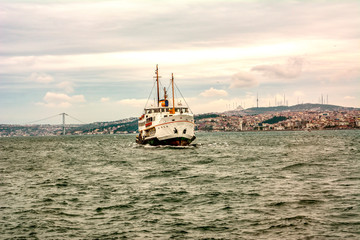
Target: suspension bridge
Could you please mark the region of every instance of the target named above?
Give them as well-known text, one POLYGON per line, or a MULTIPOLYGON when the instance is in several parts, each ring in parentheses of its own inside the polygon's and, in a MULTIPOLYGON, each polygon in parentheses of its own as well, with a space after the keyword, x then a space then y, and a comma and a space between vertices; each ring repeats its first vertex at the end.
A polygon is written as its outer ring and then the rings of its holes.
POLYGON ((82 124, 88 124, 84 122, 66 113, 61 113, 48 117, 44 118, 34 121, 26 123, 27 124, 32 124, 40 122, 51 119, 57 117, 62 116, 62 134, 65 135, 66 133, 66 122, 65 124, 66 117, 68 117, 81 123, 82 124))

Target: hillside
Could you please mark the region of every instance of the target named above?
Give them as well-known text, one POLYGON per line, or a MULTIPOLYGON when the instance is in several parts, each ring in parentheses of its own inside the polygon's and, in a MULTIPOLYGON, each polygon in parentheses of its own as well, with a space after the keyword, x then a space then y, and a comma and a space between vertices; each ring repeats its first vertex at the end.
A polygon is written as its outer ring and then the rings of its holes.
POLYGON ((138 127, 138 119, 136 118, 130 118, 126 119, 108 122, 99 122, 88 124, 82 125, 67 131, 71 133, 72 134, 87 134, 99 132, 115 134, 118 133, 126 133, 133 132, 137 131, 138 127))
POLYGON ((308 103, 304 104, 300 104, 291 106, 287 106, 265 107, 261 107, 257 108, 255 107, 241 110, 237 110, 227 111, 222 114, 229 115, 233 115, 237 116, 246 115, 256 115, 265 113, 276 112, 291 112, 312 111, 331 111, 352 110, 357 110, 359 109, 349 107, 345 107, 341 106, 325 104, 315 104, 308 103))

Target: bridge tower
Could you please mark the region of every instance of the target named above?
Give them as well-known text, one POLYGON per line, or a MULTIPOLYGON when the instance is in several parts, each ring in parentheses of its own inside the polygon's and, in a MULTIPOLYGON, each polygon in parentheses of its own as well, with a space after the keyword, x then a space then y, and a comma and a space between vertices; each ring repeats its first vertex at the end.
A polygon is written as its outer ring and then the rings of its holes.
POLYGON ((65 115, 68 115, 66 113, 62 113, 59 115, 62 115, 62 126, 63 130, 62 128, 63 132, 63 136, 64 135, 66 134, 65 129, 65 115))

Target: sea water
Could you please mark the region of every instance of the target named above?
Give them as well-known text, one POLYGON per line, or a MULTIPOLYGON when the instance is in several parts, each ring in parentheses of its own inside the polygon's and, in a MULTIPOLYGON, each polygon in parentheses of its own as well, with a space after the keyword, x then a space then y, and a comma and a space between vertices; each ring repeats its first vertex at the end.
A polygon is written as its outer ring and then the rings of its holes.
POLYGON ((24 137, 0 138, 0 239, 7 239, 204 239, 360 239, 360 131, 275 132, 197 133, 196 146, 182 148, 142 146, 135 144, 135 135, 77 136, 51 137, 24 137))

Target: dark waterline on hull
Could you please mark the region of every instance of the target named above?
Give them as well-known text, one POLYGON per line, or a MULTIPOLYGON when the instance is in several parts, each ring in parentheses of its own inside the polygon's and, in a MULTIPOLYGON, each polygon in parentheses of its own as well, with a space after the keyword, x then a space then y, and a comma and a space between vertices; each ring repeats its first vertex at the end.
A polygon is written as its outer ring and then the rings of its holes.
POLYGON ((157 138, 153 138, 149 140, 146 140, 142 141, 137 138, 137 141, 135 141, 139 144, 143 144, 144 145, 149 144, 153 146, 167 146, 165 145, 172 146, 187 146, 191 144, 196 138, 195 136, 191 139, 190 139, 182 137, 173 138, 164 140, 160 140, 157 138))

